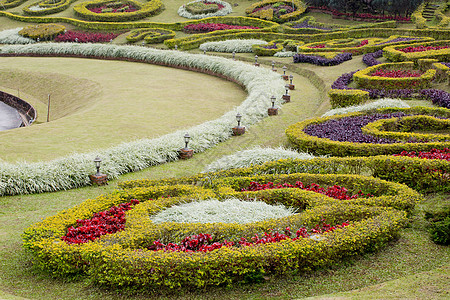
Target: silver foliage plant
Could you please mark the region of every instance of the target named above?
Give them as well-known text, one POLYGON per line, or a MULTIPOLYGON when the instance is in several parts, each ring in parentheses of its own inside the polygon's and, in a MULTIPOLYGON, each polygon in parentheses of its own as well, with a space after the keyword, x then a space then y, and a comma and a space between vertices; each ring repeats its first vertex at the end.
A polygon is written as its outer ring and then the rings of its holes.
POLYGON ((18 27, 20 28, 11 29, 0 31, 0 44, 31 44, 36 42, 32 39, 28 38, 19 35, 19 31, 23 29, 22 27, 18 27))
POLYGON ((230 40, 204 43, 199 46, 200 51, 217 52, 223 52, 230 53, 234 52, 239 53, 253 53, 252 45, 264 45, 268 44, 266 41, 254 39, 237 39, 233 40, 230 40))
POLYGON ((190 19, 201 19, 211 17, 225 16, 231 13, 232 11, 232 6, 227 2, 219 0, 210 0, 207 2, 210 2, 220 4, 224 6, 223 8, 213 13, 199 14, 193 14, 186 10, 185 5, 186 5, 197 2, 202 2, 205 0, 196 0, 183 5, 179 8, 177 12, 179 16, 190 19))
POLYGON ((276 52, 274 55, 274 57, 293 57, 296 53, 297 52, 287 51, 279 51, 281 52, 276 52))
POLYGON ((211 199, 203 201, 196 201, 175 206, 163 210, 150 219, 155 223, 171 222, 182 223, 237 223, 241 224, 252 223, 270 219, 277 219, 290 216, 295 214, 295 208, 288 208, 281 204, 277 205, 270 205, 261 201, 245 201, 235 198, 230 198, 223 200, 211 199))
POLYGON ((280 159, 311 159, 316 157, 312 155, 307 153, 300 153, 293 150, 286 149, 282 147, 276 148, 268 148, 256 147, 254 148, 237 152, 231 155, 225 156, 213 162, 207 166, 203 172, 214 172, 222 170, 227 170, 236 168, 249 167, 249 166, 262 164, 266 162, 279 160, 280 159))
POLYGON ((393 107, 396 108, 408 108, 410 107, 406 102, 399 99, 384 98, 370 103, 359 105, 340 108, 333 109, 329 111, 322 115, 322 117, 333 116, 331 115, 348 114, 346 113, 365 111, 381 108, 393 107))
POLYGON ((120 175, 178 159, 178 150, 184 146, 183 137, 187 131, 192 138, 189 147, 197 153, 201 152, 229 138, 232 133, 231 128, 235 126, 237 112, 243 115, 242 124, 246 126, 252 125, 267 116, 270 95, 278 95, 279 101, 284 91, 284 82, 279 75, 266 68, 258 68, 248 64, 219 57, 186 53, 178 51, 161 50, 135 46, 123 46, 107 44, 47 43, 41 43, 32 45, 6 45, 0 47, 0 53, 67 54, 87 56, 140 59, 149 63, 153 62, 204 69, 219 73, 236 80, 246 87, 248 94, 247 98, 235 109, 226 113, 218 119, 209 121, 199 125, 181 130, 153 139, 143 139, 88 153, 71 155, 47 162, 28 163, 24 162, 10 163, 0 161, 0 195, 10 195, 47 192, 75 188, 91 184, 87 175, 94 173, 93 159, 98 155, 103 159, 102 172, 107 174, 110 179, 116 178, 120 175))

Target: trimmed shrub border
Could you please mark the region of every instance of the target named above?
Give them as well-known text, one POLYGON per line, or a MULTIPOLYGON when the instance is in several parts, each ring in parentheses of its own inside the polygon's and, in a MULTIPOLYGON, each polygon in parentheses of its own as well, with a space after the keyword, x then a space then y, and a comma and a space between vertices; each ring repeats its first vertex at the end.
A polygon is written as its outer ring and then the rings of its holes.
POLYGON ((232 12, 232 8, 230 4, 228 2, 219 0, 212 0, 208 1, 208 2, 220 4, 224 6, 223 8, 215 12, 206 13, 200 14, 193 14, 186 9, 185 6, 194 3, 199 2, 203 2, 206 0, 195 0, 183 5, 179 8, 177 12, 179 16, 191 19, 202 19, 210 17, 226 16, 232 12))
MULTIPOLYGON (((294 12, 282 15, 279 17, 280 22, 292 21, 297 19, 306 11, 307 7, 305 3, 304 3, 300 0, 290 0, 285 2, 286 3, 292 5, 294 5, 296 9, 294 12)), ((248 16, 253 17, 260 18, 264 18, 263 16, 259 16, 257 13, 253 13, 254 9, 270 4, 274 4, 280 2, 284 2, 283 0, 262 0, 264 1, 257 2, 248 7, 245 11, 248 16)), ((271 18, 270 21, 272 20, 271 18)))
POLYGON ((158 28, 147 28, 143 29, 136 29, 131 31, 126 37, 127 41, 130 42, 135 42, 143 40, 147 43, 160 43, 167 39, 173 38, 175 36, 175 32, 171 30, 158 28))
MULTIPOLYGON (((390 46, 383 48, 383 56, 389 60, 393 62, 406 61, 414 61, 416 64, 419 59, 438 59, 439 61, 450 62, 450 48, 437 50, 431 50, 427 51, 406 53, 399 50, 406 47, 406 45, 401 45, 399 46, 390 46)), ((437 46, 450 45, 450 40, 440 40, 438 41, 422 43, 413 43, 407 45, 409 47, 424 46, 437 46)), ((441 39, 446 38, 442 37, 441 39)))
POLYGON ((28 15, 36 16, 45 15, 56 13, 64 10, 68 8, 70 4, 77 0, 61 0, 55 3, 54 4, 52 0, 41 0, 36 2, 35 2, 24 7, 23 8, 24 13, 28 15), (32 9, 34 7, 38 7, 40 8, 36 10, 32 9))
MULTIPOLYGON (((258 105, 272 95, 281 96, 284 92, 284 81, 274 72, 218 57, 190 54, 177 51, 167 51, 134 46, 124 46, 68 43, 47 43, 34 46, 6 46, 0 47, 0 56, 40 56, 85 57, 103 59, 116 59, 134 62, 143 62, 196 71, 225 78, 239 83, 248 89, 249 96, 237 109, 242 115, 246 126, 252 125, 268 115, 266 105, 258 105), (264 93, 268 97, 260 97, 264 93), (261 106, 265 108, 254 109, 261 106)), ((178 140, 187 130, 183 130, 155 139, 145 139, 109 148, 96 153, 81 154, 64 157, 47 163, 26 163, 20 164, 0 163, 0 195, 6 195, 43 192, 74 188, 91 184, 88 177, 90 171, 93 157, 100 155, 104 162, 104 172, 108 174, 109 178, 116 178, 121 174, 138 170, 177 159, 180 146, 178 140), (119 159, 123 152, 127 153, 123 161, 119 159), (144 151, 150 155, 141 155, 144 151)), ((230 111, 218 119, 187 129, 193 138, 190 145, 195 152, 202 152, 210 147, 231 137, 232 133, 231 129, 235 123, 236 111, 230 111)))
MULTIPOLYGON (((322 123, 329 120, 342 118, 352 116, 360 116, 367 113, 351 113, 349 114, 332 116, 323 118, 315 118, 303 121, 290 126, 286 130, 286 134, 290 142, 296 148, 301 151, 314 153, 320 155, 349 156, 365 156, 391 154, 399 153, 402 151, 428 151, 434 148, 450 147, 450 142, 408 143, 379 144, 365 143, 355 143, 334 141, 324 138, 320 138, 306 134, 304 131, 309 125, 322 123)), ((417 115, 428 115, 449 118, 450 112, 446 109, 438 109, 419 107, 418 108, 396 109, 378 109, 373 112, 386 113, 397 111, 408 114, 417 115)))
POLYGON ((153 181, 154 185, 143 185, 141 181, 127 183, 135 187, 86 201, 75 207, 48 218, 26 229, 24 233, 24 247, 33 253, 39 267, 49 270, 55 275, 86 273, 95 282, 109 286, 124 287, 129 286, 140 287, 162 286, 173 288, 180 286, 228 285, 234 282, 244 280, 246 275, 269 274, 282 274, 328 266, 345 257, 378 249, 386 244, 406 222, 406 212, 391 207, 404 208, 409 211, 421 198, 420 194, 402 185, 369 177, 350 175, 328 175, 290 174, 232 178, 222 178, 209 188, 180 185, 167 185, 167 180, 153 181), (240 225, 219 223, 207 224, 187 223, 167 223, 153 224, 148 217, 163 209, 183 202, 200 201, 213 197, 226 198, 231 195, 241 199, 254 198, 271 204, 278 202, 303 209, 302 213, 288 217, 240 225), (242 247, 225 247, 206 253, 193 253, 154 251, 145 249, 156 240, 175 243, 192 234, 211 234, 215 240, 221 241, 253 236, 271 230, 283 232, 286 227, 313 226, 322 220, 331 224, 350 220, 350 225, 325 234, 319 239, 306 238, 242 247), (94 213, 136 198, 141 202, 126 214, 127 221, 124 230, 84 244, 67 244, 61 240, 67 229, 79 219, 88 218, 94 213), (330 185, 341 184, 357 189, 363 187, 373 192, 375 197, 348 200, 336 200, 321 194, 297 189, 281 189, 252 192, 235 191, 253 180, 266 181, 318 183, 330 185), (169 198, 159 198, 168 194, 169 198))

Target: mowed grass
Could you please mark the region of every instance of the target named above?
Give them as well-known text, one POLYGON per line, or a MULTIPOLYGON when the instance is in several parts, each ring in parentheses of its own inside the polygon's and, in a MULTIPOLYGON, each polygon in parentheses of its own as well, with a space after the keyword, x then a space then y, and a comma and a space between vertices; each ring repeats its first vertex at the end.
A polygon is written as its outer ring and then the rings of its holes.
MULTIPOLYGON (((117 145, 117 144, 143 138, 152 138, 196 125, 219 117, 245 100, 246 92, 239 85, 219 78, 199 73, 141 63, 64 58, 1 58, 0 85, 8 88, 17 96, 17 88, 23 96, 31 95, 31 103, 36 104, 39 111, 38 124, 29 127, 0 132, 0 157, 6 161, 26 160, 30 161, 49 160, 76 152, 85 152, 117 145), (50 122, 46 123, 48 94, 50 94, 50 122)), ((184 144, 180 136, 180 146, 184 144)))

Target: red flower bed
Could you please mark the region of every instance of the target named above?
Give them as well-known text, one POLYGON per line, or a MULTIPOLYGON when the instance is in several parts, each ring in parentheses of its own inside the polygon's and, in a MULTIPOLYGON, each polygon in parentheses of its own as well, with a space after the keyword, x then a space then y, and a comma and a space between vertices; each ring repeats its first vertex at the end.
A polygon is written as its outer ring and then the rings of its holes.
POLYGON ((391 78, 395 78, 414 77, 420 77, 423 73, 424 72, 409 70, 391 70, 379 69, 372 73, 371 76, 387 77, 391 78))
POLYGON ((54 41, 59 42, 68 42, 91 43, 95 43, 108 42, 113 39, 117 37, 119 34, 113 33, 105 33, 89 32, 85 32, 73 31, 69 30, 62 34, 57 36, 54 41))
POLYGON ((313 49, 318 48, 324 48, 327 46, 324 44, 318 44, 318 45, 307 47, 310 48, 315 48, 313 49))
POLYGON ((364 46, 368 44, 368 40, 367 39, 362 41, 361 41, 360 45, 357 47, 361 47, 364 46))
MULTIPOLYGON (((233 242, 224 241, 222 242, 213 242, 211 235, 202 233, 184 238, 182 242, 179 244, 172 243, 164 244, 159 240, 155 241, 151 247, 148 247, 149 250, 158 251, 189 252, 209 252, 223 247, 240 246, 250 246, 259 244, 263 244, 279 242, 286 239, 297 240, 301 238, 307 238, 311 235, 305 227, 298 229, 295 236, 293 238, 290 228, 287 227, 284 233, 274 232, 265 232, 260 238, 257 234, 249 241, 245 238, 241 238, 237 244, 233 242)), ((348 226, 349 222, 344 222, 340 225, 332 226, 322 221, 322 224, 318 224, 311 230, 311 234, 321 234, 333 231, 338 228, 342 228, 348 226)))
POLYGON ((98 7, 88 7, 88 10, 95 13, 116 13, 133 12, 138 10, 138 9, 128 4, 124 4, 119 7, 113 8, 107 7, 106 5, 98 7))
POLYGON ((241 29, 259 29, 258 27, 230 25, 218 23, 201 23, 197 24, 193 24, 187 25, 184 27, 184 31, 190 33, 202 33, 215 31, 220 30, 241 29))
POLYGON ((345 13, 338 11, 339 10, 329 8, 325 6, 315 7, 317 6, 309 6, 308 9, 313 9, 327 11, 331 13, 335 16, 342 17, 351 17, 370 20, 393 20, 406 22, 410 22, 412 18, 408 17, 389 15, 375 15, 368 13, 355 13, 357 14, 349 13, 345 13))
POLYGON ((426 46, 428 47, 422 46, 415 47, 409 46, 411 47, 407 47, 397 50, 404 52, 404 53, 419 52, 434 50, 446 49, 450 47, 450 46, 426 46))
POLYGON ((450 150, 449 148, 445 148, 441 150, 439 149, 432 149, 431 151, 427 152, 416 152, 414 151, 410 152, 404 151, 399 154, 394 154, 394 156, 402 156, 415 157, 423 159, 437 159, 450 161, 450 150))
POLYGON ((140 202, 134 199, 127 203, 123 203, 118 206, 113 206, 108 210, 96 213, 94 213, 91 219, 77 220, 77 224, 68 228, 67 234, 60 238, 70 244, 80 244, 95 240, 96 239, 103 235, 115 233, 124 229, 126 220, 125 217, 125 212, 132 209, 132 205, 138 204, 140 202))
POLYGON ((265 184, 261 184, 256 182, 251 182, 248 188, 244 188, 240 191, 256 191, 270 189, 295 188, 297 188, 309 191, 317 192, 336 199, 343 200, 355 199, 361 197, 372 197, 373 195, 369 194, 365 194, 360 191, 357 194, 351 195, 348 194, 348 190, 346 188, 336 185, 329 187, 325 189, 314 183, 308 186, 304 186, 302 182, 298 181, 293 185, 288 183, 280 184, 274 184, 273 182, 269 182, 265 184))

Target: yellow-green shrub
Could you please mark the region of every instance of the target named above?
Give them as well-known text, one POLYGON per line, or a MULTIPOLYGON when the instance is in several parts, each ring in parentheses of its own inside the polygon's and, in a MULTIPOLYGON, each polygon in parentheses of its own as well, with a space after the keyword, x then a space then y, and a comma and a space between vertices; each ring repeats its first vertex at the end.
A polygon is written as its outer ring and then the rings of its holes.
POLYGON ((35 2, 24 7, 23 8, 24 13, 30 15, 38 16, 39 15, 46 15, 56 13, 64 10, 68 8, 70 4, 77 0, 62 0, 55 2, 57 1, 49 0, 41 0, 36 2, 35 2), (34 7, 39 5, 40 9, 38 10, 33 10, 29 8, 34 7))
POLYGON ((160 43, 167 39, 173 38, 175 36, 175 32, 171 30, 158 28, 144 28, 142 29, 136 29, 131 31, 126 37, 126 38, 128 42, 136 42, 142 40, 143 40, 147 43, 160 43))
MULTIPOLYGON (((285 1, 277 0, 262 0, 264 1, 257 2, 248 7, 245 11, 247 15, 251 17, 255 17, 268 20, 273 20, 273 10, 269 9, 270 10, 260 10, 254 13, 253 14, 254 9, 265 6, 269 4, 273 4, 285 1)), ((287 5, 291 5, 295 6, 296 10, 294 12, 282 15, 275 21, 284 22, 294 20, 299 18, 301 14, 305 12, 307 8, 306 4, 299 0, 290 0, 285 2, 287 5)))
POLYGON ((369 92, 361 90, 352 89, 346 90, 334 89, 327 91, 330 99, 331 106, 334 108, 339 107, 343 107, 361 104, 369 100, 369 92))
POLYGON ((273 56, 274 54, 283 50, 283 43, 278 42, 274 41, 271 41, 269 44, 265 45, 252 45, 252 50, 256 55, 261 56, 273 56), (265 47, 270 46, 274 46, 275 44, 276 48, 270 49, 265 48, 265 47))
POLYGON ((18 6, 27 1, 28 0, 1 0, 0 2, 0 6, 4 9, 14 8, 14 7, 18 6))
POLYGON ((450 45, 450 40, 442 40, 438 41, 422 43, 414 43, 406 45, 394 46, 388 46, 383 49, 383 56, 389 60, 393 62, 404 61, 412 61, 416 62, 420 59, 424 59, 427 58, 432 59, 436 59, 440 61, 450 61, 450 48, 446 48, 438 50, 433 50, 418 52, 413 52, 407 53, 397 50, 407 47, 405 46, 412 47, 425 46, 423 47, 432 46, 445 46, 450 45))
POLYGON ((50 40, 57 36, 57 35, 62 33, 65 31, 65 27, 63 25, 55 24, 42 24, 38 25, 30 25, 26 27, 19 31, 19 34, 25 37, 32 38, 30 39, 50 40))

